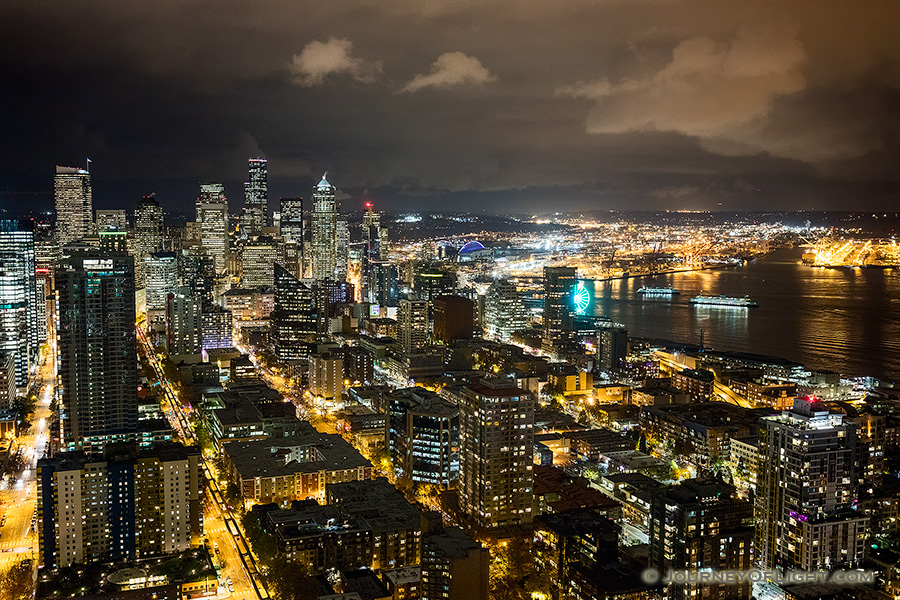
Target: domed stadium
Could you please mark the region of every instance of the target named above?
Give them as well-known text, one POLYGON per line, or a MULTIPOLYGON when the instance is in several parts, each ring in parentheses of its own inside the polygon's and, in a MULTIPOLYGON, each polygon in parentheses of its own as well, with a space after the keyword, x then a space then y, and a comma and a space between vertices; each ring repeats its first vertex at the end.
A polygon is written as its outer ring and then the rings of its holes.
POLYGON ((485 249, 485 246, 477 240, 473 240, 466 243, 460 248, 459 253, 461 254, 479 251, 485 249))

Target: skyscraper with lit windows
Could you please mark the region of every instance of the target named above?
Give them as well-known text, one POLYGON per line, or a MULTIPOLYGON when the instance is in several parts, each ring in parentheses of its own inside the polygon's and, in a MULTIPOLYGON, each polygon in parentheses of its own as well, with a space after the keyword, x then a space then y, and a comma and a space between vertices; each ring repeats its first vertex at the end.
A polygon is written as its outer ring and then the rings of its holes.
POLYGON ((533 488, 534 396, 504 379, 484 379, 476 383, 465 386, 455 396, 460 412, 460 475, 459 494, 462 508, 480 527, 487 528, 521 525, 532 522, 533 488))
POLYGON ((245 203, 242 218, 241 229, 246 238, 262 234, 262 229, 267 223, 268 202, 267 183, 267 160, 263 158, 249 158, 248 163, 249 179, 245 184, 245 203))
POLYGON ((163 214, 161 206, 154 196, 150 195, 142 198, 135 207, 134 220, 134 234, 136 242, 135 262, 136 274, 136 288, 144 287, 145 278, 144 259, 152 253, 163 251, 163 214))
POLYGON ((571 305, 573 292, 576 282, 576 267, 543 267, 544 289, 543 328, 542 348, 545 352, 555 355, 565 351, 570 347, 573 341, 574 325, 574 313, 571 305))
POLYGON ((92 233, 93 225, 93 213, 91 179, 88 171, 81 168, 57 166, 54 184, 54 190, 56 213, 56 235, 58 243, 62 245, 84 238, 92 233))
POLYGON ((23 388, 27 386, 29 370, 36 362, 42 338, 38 317, 39 311, 36 281, 34 240, 32 231, 17 221, 11 220, 0 220, 0 352, 12 352, 14 358, 16 387, 23 388))
POLYGON ((765 568, 809 571, 859 565, 864 557, 868 517, 857 511, 859 472, 859 453, 856 426, 841 414, 834 413, 814 398, 795 398, 793 408, 776 416, 764 417, 760 422, 757 486, 755 501, 756 535, 755 551, 757 561, 765 568))
POLYGON ((335 273, 337 265, 337 223, 339 214, 337 208, 335 197, 335 187, 330 184, 324 175, 313 191, 312 198, 311 229, 310 268, 312 278, 319 280, 335 277, 335 273))
POLYGON ((61 446, 66 450, 101 450, 107 443, 130 440, 137 428, 137 363, 136 359, 134 262, 132 257, 124 253, 85 252, 75 254, 61 265, 56 275, 59 304, 58 351, 58 389, 60 396, 61 446))
POLYGON ((216 272, 221 275, 226 269, 226 254, 228 247, 228 207, 223 184, 213 182, 200 184, 200 195, 196 204, 196 220, 200 228, 201 245, 214 261, 216 272))

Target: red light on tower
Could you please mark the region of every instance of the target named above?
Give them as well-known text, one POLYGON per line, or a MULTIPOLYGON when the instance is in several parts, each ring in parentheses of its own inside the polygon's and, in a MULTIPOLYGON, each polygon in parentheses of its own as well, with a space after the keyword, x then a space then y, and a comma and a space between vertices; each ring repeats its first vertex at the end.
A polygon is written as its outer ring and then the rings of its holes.
POLYGON ((370 202, 366 202, 365 205, 366 208, 372 208, 373 204, 370 202))

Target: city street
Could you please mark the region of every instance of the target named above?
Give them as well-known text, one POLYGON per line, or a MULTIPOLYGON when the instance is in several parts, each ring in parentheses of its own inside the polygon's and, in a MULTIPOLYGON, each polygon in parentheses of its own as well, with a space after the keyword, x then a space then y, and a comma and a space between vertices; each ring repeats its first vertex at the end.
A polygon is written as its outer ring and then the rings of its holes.
POLYGON ((40 388, 32 427, 27 433, 14 441, 14 447, 22 449, 25 467, 21 472, 14 474, 16 480, 11 487, 4 480, 0 495, 0 522, 4 522, 0 529, 0 571, 5 571, 20 560, 37 557, 37 537, 32 529, 32 524, 36 509, 36 463, 47 451, 50 416, 49 406, 53 396, 55 377, 52 360, 46 360, 46 352, 36 379, 40 381, 40 388))
MULTIPOLYGON (((225 505, 212 467, 206 457, 202 456, 201 466, 207 482, 206 493, 207 509, 204 515, 204 530, 212 545, 218 542, 220 551, 226 563, 225 577, 230 577, 235 591, 231 597, 268 599, 269 595, 263 584, 259 575, 256 561, 238 526, 238 519, 225 505)), ((168 402, 171 408, 167 413, 170 422, 177 430, 184 440, 195 442, 196 438, 189 421, 166 376, 154 349, 142 328, 137 327, 138 339, 143 346, 162 389, 163 398, 168 402)))

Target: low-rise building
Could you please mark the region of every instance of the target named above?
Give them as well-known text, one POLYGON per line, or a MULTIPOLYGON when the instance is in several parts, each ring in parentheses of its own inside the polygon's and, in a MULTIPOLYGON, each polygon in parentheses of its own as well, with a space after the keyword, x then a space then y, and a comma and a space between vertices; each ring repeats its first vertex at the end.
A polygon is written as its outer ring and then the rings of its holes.
POLYGON ((372 464, 338 434, 324 434, 313 431, 283 438, 273 438, 254 441, 235 441, 222 445, 229 477, 240 488, 243 501, 285 503, 290 501, 311 498, 324 499, 326 484, 369 479, 372 475, 372 464))

